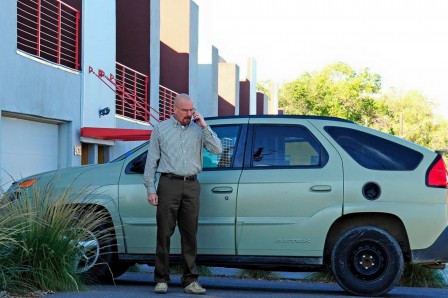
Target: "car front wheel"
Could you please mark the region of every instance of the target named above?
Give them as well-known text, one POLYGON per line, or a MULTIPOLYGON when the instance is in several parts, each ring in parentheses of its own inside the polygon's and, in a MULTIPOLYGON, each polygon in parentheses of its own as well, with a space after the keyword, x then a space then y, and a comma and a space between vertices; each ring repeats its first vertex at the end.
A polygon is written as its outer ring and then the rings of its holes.
POLYGON ((341 287, 352 294, 364 296, 381 296, 388 292, 395 286, 402 276, 404 266, 404 262, 402 252, 398 243, 390 234, 383 230, 372 226, 366 226, 352 229, 343 234, 336 243, 331 256, 331 266, 334 277, 341 287))
POLYGON ((111 282, 115 278, 121 275, 129 268, 129 264, 119 262, 117 254, 117 246, 114 232, 111 226, 110 220, 98 211, 98 220, 94 215, 90 214, 85 218, 81 215, 78 221, 85 222, 90 222, 92 223, 78 226, 76 231, 77 239, 75 246, 76 255, 74 260, 74 264, 76 271, 83 276, 86 282, 111 282))

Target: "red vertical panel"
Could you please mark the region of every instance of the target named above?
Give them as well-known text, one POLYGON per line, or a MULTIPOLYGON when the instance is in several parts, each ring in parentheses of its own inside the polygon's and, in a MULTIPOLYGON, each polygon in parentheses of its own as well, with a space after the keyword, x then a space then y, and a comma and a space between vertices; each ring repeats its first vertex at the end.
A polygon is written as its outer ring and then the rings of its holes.
POLYGON ((41 19, 41 0, 37 0, 37 50, 37 56, 40 56, 40 41, 41 19))
POLYGON ((79 24, 80 12, 78 11, 76 11, 75 36, 75 69, 79 70, 80 69, 79 60, 79 24))
POLYGON ((147 76, 145 79, 145 88, 144 92, 145 96, 144 100, 145 104, 145 121, 150 122, 149 113, 148 93, 149 79, 147 76))
POLYGON ((134 116, 133 114, 134 119, 137 119, 137 73, 134 72, 134 91, 133 98, 134 112, 134 116))
POLYGON ((58 24, 57 43, 57 63, 60 64, 61 62, 61 20, 62 10, 62 6, 61 2, 58 2, 58 24))

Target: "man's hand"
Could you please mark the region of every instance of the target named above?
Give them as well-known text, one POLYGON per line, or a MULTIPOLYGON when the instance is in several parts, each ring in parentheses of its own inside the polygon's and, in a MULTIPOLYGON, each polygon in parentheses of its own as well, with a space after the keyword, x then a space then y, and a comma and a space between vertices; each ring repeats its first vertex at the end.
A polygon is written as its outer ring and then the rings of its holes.
POLYGON ((207 125, 203 117, 199 112, 195 111, 192 118, 192 122, 194 120, 196 124, 202 128, 205 128, 207 125))
POLYGON ((150 193, 152 194, 148 194, 148 201, 151 205, 156 206, 158 205, 158 195, 155 193, 150 193))

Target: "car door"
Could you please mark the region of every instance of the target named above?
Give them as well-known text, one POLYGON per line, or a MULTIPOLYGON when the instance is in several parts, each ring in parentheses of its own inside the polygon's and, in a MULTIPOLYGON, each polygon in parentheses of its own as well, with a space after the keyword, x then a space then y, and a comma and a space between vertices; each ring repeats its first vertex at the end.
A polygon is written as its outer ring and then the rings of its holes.
POLYGON ((272 120, 252 118, 248 131, 248 137, 253 140, 248 143, 243 170, 238 191, 236 241, 238 255, 322 256, 326 234, 331 224, 342 214, 343 194, 343 175, 342 162, 338 153, 316 128, 305 119, 280 118, 276 120, 276 124, 271 124, 272 120))
POLYGON ((223 153, 219 155, 214 155, 204 150, 203 170, 198 176, 201 186, 198 240, 198 254, 217 255, 236 255, 235 240, 236 204, 237 203, 238 183, 241 175, 242 167, 244 144, 243 140, 245 135, 246 126, 241 123, 235 123, 235 118, 233 123, 221 123, 218 125, 210 125, 220 139, 223 147, 223 153))
MULTIPOLYGON (((222 155, 214 155, 205 150, 203 156, 203 172, 198 174, 198 179, 201 184, 199 224, 198 231, 198 254, 235 254, 235 216, 237 187, 242 167, 242 152, 238 156, 236 147, 243 130, 243 124, 227 123, 225 122, 219 125, 211 126, 223 143, 224 151, 222 155)), ((147 147, 127 157, 120 180, 119 189, 119 209, 123 224, 124 237, 127 253, 155 254, 157 225, 155 216, 156 207, 150 205, 147 200, 146 189, 143 184, 143 172, 147 151, 147 147)), ((177 228, 171 240, 171 254, 180 254, 181 250, 179 233, 177 228)))

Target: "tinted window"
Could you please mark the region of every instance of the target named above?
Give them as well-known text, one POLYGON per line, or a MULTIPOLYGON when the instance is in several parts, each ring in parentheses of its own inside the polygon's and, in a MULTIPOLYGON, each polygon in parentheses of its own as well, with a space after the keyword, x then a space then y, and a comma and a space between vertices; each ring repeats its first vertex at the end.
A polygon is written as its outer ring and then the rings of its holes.
POLYGON ((236 148, 240 132, 240 126, 233 125, 231 126, 212 126, 212 130, 216 133, 218 137, 221 141, 223 150, 222 154, 217 155, 211 153, 204 148, 203 161, 203 169, 218 168, 225 168, 232 167, 236 148))
POLYGON ((325 165, 328 160, 328 154, 321 145, 307 129, 301 126, 254 126, 254 141, 252 155, 252 167, 264 167, 268 166, 277 167, 321 167, 325 165))
POLYGON ((419 152, 402 145, 374 135, 364 132, 348 128, 338 127, 325 127, 325 129, 336 142, 359 164, 365 168, 377 170, 412 170, 416 168, 424 156, 419 152))
POLYGON ((130 162, 128 164, 126 167, 125 172, 127 174, 144 173, 145 165, 146 165, 147 153, 149 151, 146 151, 144 152, 135 158, 130 162))

